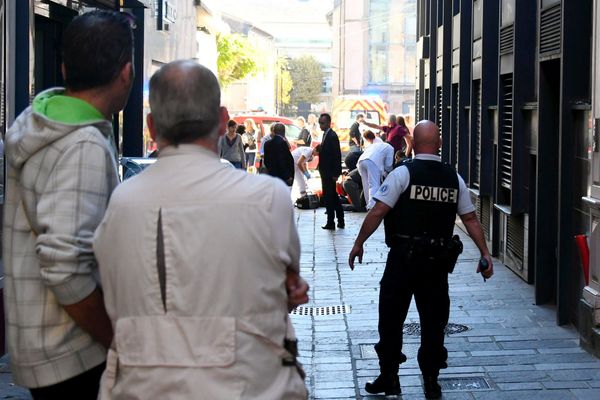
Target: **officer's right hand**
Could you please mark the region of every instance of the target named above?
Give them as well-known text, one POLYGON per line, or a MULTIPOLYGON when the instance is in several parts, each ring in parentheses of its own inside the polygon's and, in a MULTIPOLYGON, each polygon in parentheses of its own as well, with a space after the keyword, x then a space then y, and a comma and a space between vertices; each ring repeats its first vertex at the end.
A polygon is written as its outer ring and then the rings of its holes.
POLYGON ((362 265, 362 259, 364 250, 362 245, 358 245, 355 243, 350 253, 349 258, 349 265, 352 271, 354 268, 354 260, 358 255, 358 260, 362 265))

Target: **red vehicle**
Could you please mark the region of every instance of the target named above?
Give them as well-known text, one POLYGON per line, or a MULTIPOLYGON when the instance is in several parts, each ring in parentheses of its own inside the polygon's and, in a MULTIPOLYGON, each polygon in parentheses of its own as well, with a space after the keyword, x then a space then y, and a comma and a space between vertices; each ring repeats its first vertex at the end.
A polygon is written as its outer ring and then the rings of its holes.
MULTIPOLYGON (((253 119, 259 130, 258 145, 259 143, 258 151, 260 151, 260 146, 262 146, 262 139, 265 135, 269 134, 271 125, 278 123, 282 123, 285 127, 285 134, 286 138, 290 144, 292 150, 296 149, 297 146, 296 141, 301 131, 299 127, 295 125, 292 119, 285 117, 260 114, 244 114, 231 117, 239 125, 243 125, 246 119, 253 119)), ((318 164, 318 159, 316 156, 308 165, 309 169, 316 169, 318 164)), ((314 147, 318 144, 313 140, 311 146, 314 147)), ((259 158, 257 155, 256 163, 258 167, 259 158)))

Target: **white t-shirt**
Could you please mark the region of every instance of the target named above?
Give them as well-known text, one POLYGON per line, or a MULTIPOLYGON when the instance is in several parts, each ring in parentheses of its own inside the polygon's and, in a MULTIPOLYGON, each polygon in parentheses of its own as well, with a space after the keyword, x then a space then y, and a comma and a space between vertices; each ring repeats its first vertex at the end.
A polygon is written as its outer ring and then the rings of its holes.
POLYGON ((302 146, 297 148, 291 152, 294 162, 295 165, 301 157, 301 156, 305 156, 305 161, 308 162, 311 158, 313 154, 313 148, 305 146, 302 146))
POLYGON ((358 162, 359 163, 364 160, 369 160, 373 162, 382 171, 391 171, 393 166, 394 156, 394 151, 393 147, 389 144, 384 142, 378 143, 374 143, 369 146, 365 148, 363 154, 359 157, 358 162))
MULTIPOLYGON (((392 171, 387 177, 379 189, 377 193, 373 196, 375 200, 380 201, 388 206, 393 208, 401 195, 407 188, 410 182, 410 175, 407 166, 400 166, 392 171)), ((475 208, 472 203, 468 190, 464 181, 461 176, 457 173, 459 188, 457 215, 463 215, 475 211, 475 208)), ((417 154, 414 159, 441 161, 440 157, 436 155, 424 154, 417 154)))

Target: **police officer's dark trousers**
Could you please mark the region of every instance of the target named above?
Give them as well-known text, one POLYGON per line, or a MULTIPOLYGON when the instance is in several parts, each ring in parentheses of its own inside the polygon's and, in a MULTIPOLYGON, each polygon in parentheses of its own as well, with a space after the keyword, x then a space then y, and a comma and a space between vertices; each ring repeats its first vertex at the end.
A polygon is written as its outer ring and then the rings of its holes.
POLYGON ((390 249, 384 274, 380 283, 379 314, 379 323, 378 327, 380 339, 375 348, 379 357, 381 374, 396 374, 401 363, 407 360, 402 352, 403 338, 403 325, 408 312, 412 297, 414 295, 420 319, 421 333, 421 344, 418 354, 418 362, 423 375, 437 377, 441 368, 445 367, 448 352, 444 346, 444 330, 449 318, 448 272, 427 255, 419 256, 409 255, 408 245, 398 245, 390 249))

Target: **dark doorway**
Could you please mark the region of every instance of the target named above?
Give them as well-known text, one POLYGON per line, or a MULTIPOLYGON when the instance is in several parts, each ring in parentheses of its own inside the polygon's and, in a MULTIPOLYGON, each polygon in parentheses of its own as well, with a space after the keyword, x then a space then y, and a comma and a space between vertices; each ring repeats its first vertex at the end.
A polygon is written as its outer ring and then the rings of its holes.
POLYGON ((559 173, 558 169, 559 161, 560 101, 560 60, 557 59, 540 63, 539 92, 539 129, 537 166, 538 178, 536 184, 535 233, 535 271, 536 283, 535 288, 536 304, 556 303, 558 266, 557 253, 558 239, 557 235, 558 225, 559 173))
POLYGON ((34 72, 35 92, 36 94, 48 88, 64 85, 61 72, 61 56, 60 51, 63 32, 66 26, 77 14, 76 12, 67 8, 51 4, 49 11, 48 16, 43 16, 36 13, 34 22, 35 26, 35 63, 34 72))

